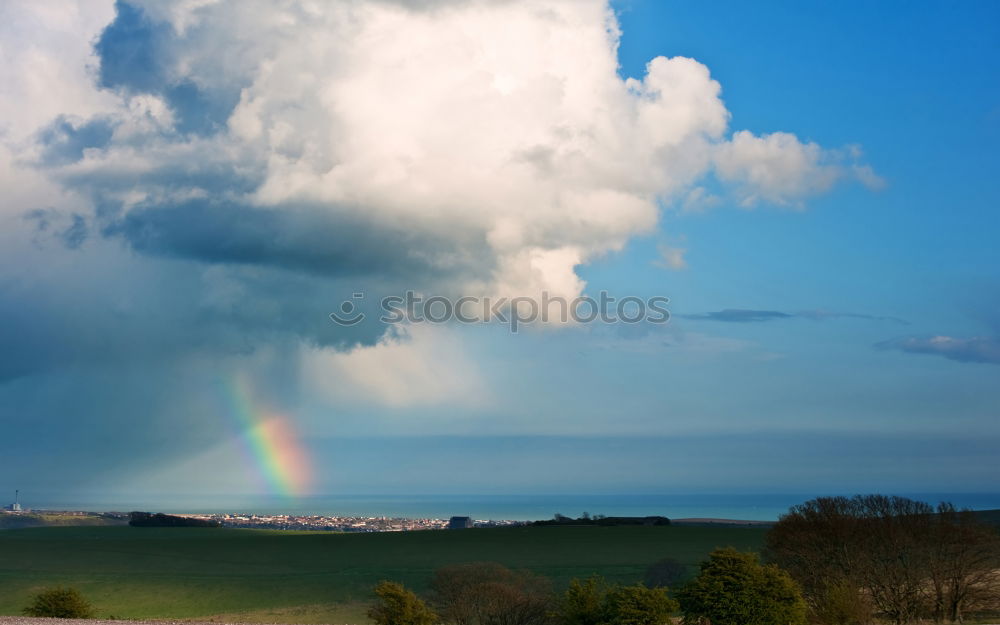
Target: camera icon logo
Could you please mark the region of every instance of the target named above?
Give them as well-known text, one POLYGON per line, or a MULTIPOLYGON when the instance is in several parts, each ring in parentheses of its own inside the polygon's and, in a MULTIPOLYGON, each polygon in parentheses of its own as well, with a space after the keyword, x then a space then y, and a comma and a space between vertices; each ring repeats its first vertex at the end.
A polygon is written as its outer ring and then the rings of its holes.
POLYGON ((339 307, 339 312, 332 312, 328 315, 334 323, 343 326, 353 326, 364 320, 365 314, 357 310, 353 300, 364 300, 364 292, 357 292, 352 294, 352 298, 348 300, 344 300, 339 307))

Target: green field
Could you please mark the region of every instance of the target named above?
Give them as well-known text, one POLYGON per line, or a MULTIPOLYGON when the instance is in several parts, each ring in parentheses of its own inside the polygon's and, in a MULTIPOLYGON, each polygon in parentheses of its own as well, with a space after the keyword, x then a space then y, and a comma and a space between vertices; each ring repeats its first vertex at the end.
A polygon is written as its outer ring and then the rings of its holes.
POLYGON ((0 531, 0 614, 17 614, 36 591, 51 585, 71 585, 81 590, 95 605, 100 616, 123 618, 192 618, 290 622, 362 622, 372 586, 381 579, 396 579, 421 591, 433 570, 444 564, 475 561, 494 561, 549 576, 558 587, 572 578, 598 573, 618 582, 640 581, 646 565, 667 556, 694 567, 716 545, 758 550, 766 530, 756 528, 676 527, 538 527, 362 534, 182 528, 58 527, 0 531))
POLYGON ((120 519, 110 518, 104 515, 93 513, 43 512, 31 512, 29 513, 0 513, 0 529, 16 529, 32 527, 71 526, 96 526, 123 525, 127 524, 127 519, 120 519))

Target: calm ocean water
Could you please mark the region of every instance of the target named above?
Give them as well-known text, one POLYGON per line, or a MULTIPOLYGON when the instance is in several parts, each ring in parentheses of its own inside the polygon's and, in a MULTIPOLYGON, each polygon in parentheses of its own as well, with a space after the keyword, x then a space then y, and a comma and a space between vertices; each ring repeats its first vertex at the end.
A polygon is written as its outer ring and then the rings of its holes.
MULTIPOLYGON (((264 514, 380 516, 420 518, 446 518, 454 515, 469 516, 478 519, 505 519, 528 520, 547 519, 558 513, 574 517, 586 512, 611 516, 661 515, 676 518, 704 517, 751 520, 775 520, 791 506, 810 499, 816 495, 776 494, 756 494, 528 495, 342 495, 290 498, 221 495, 211 496, 166 496, 154 497, 149 494, 111 497, 79 493, 64 496, 24 493, 21 502, 26 507, 57 510, 122 511, 140 510, 179 513, 208 513, 241 512, 264 514)), ((894 493, 929 502, 950 501, 957 506, 975 509, 1000 509, 1000 494, 894 493)))

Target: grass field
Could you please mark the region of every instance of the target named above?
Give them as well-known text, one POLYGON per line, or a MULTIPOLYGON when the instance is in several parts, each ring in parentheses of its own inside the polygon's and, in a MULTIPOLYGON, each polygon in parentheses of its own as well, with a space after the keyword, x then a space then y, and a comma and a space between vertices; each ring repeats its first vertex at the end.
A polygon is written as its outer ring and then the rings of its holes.
POLYGON ((15 529, 31 527, 66 526, 96 526, 123 525, 127 524, 127 519, 114 519, 100 514, 90 513, 42 512, 32 512, 28 513, 0 513, 0 529, 15 529))
POLYGON ((761 546, 766 529, 738 527, 676 527, 533 527, 397 533, 355 534, 183 528, 57 527, 0 531, 0 614, 17 614, 37 590, 54 585, 71 585, 81 590, 95 605, 100 617, 209 619, 299 623, 362 623, 372 586, 381 579, 398 580, 418 590, 424 589, 432 571, 443 564, 476 561, 497 561, 514 568, 525 568, 552 578, 557 587, 570 579, 597 573, 619 582, 639 581, 646 566, 663 557, 671 557, 694 568, 717 545, 756 551, 761 546))

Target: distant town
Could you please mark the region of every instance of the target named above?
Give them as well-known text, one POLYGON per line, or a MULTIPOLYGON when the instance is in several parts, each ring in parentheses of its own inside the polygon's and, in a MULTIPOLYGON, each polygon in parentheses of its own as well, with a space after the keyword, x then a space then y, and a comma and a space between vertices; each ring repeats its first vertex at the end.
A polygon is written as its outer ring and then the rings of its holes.
POLYGON ((468 517, 453 517, 449 519, 353 516, 329 516, 317 515, 305 516, 283 515, 233 514, 214 514, 210 515, 181 515, 186 517, 218 522, 222 527, 266 529, 337 531, 350 532, 393 532, 427 530, 455 529, 525 525, 525 521, 505 520, 479 520, 468 517))
MULTIPOLYGON (((412 518, 377 516, 300 515, 239 513, 218 514, 171 514, 172 518, 192 519, 223 527, 261 529, 350 532, 393 532, 494 527, 525 525, 527 521, 509 520, 474 519, 466 516, 456 516, 449 519, 433 518, 412 518)), ((26 527, 52 525, 122 525, 129 523, 131 512, 99 512, 27 509, 15 503, 4 507, 0 515, 0 528, 26 527)))

